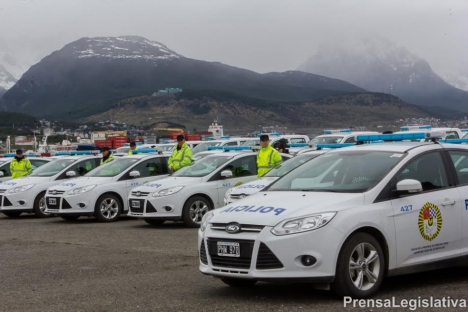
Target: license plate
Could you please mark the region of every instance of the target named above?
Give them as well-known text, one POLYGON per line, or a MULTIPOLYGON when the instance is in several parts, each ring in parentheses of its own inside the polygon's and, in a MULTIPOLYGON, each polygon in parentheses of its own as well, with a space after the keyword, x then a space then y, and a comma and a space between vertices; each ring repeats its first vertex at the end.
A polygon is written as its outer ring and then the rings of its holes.
POLYGON ((54 198, 49 198, 49 202, 47 202, 51 205, 56 205, 57 203, 56 199, 54 198))
POLYGON ((132 201, 132 208, 140 208, 140 202, 138 201, 132 201))
POLYGON ((218 256, 235 257, 240 257, 240 247, 239 243, 235 242, 222 242, 218 241, 217 244, 218 252, 218 256))

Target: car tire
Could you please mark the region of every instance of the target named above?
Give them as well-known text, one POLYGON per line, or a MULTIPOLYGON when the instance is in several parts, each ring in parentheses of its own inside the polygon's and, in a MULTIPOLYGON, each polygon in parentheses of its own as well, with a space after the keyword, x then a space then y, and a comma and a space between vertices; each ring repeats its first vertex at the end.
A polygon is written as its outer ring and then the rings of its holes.
POLYGON ((3 214, 10 218, 17 218, 23 213, 20 211, 3 211, 3 214))
POLYGON ((45 218, 53 216, 49 213, 46 213, 45 211, 46 207, 45 196, 46 192, 44 191, 45 192, 41 192, 36 198, 34 202, 33 211, 36 217, 41 218, 45 218))
POLYGON ((145 217, 144 221, 148 224, 153 225, 162 225, 167 220, 163 219, 146 219, 145 217))
POLYGON ((96 203, 95 208, 95 215, 96 219, 100 222, 112 222, 117 221, 119 217, 122 209, 120 199, 116 196, 112 194, 104 194, 99 197, 96 203))
POLYGON ((60 217, 64 220, 69 221, 73 221, 77 220, 80 216, 72 215, 61 215, 60 217))
POLYGON ((342 247, 338 258, 336 270, 335 279, 330 288, 340 297, 350 296, 355 299, 364 299, 369 297, 377 292, 383 280, 385 273, 385 257, 379 242, 371 235, 367 233, 359 232, 349 237, 345 242, 342 247))
POLYGON ((245 279, 227 278, 221 278, 221 281, 227 285, 232 286, 230 287, 235 287, 239 288, 244 287, 253 287, 256 283, 256 281, 252 280, 245 279))
POLYGON ((212 205, 209 199, 205 197, 201 196, 195 196, 188 199, 183 208, 183 214, 182 219, 184 224, 188 227, 192 228, 196 228, 200 227, 201 221, 205 213, 213 209, 212 205))

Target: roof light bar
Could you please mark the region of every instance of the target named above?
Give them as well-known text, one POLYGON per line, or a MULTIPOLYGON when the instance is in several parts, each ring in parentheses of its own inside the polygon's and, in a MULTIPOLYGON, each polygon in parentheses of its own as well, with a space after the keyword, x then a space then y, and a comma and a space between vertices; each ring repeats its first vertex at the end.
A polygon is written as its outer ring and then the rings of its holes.
POLYGON ((208 150, 223 150, 223 146, 208 146, 208 150))
POLYGON ((257 137, 263 136, 261 135, 275 136, 279 136, 283 135, 279 132, 276 132, 272 133, 259 133, 258 132, 257 137))
POLYGON ((337 129, 335 130, 324 130, 323 134, 324 133, 325 134, 342 133, 351 133, 352 131, 352 129, 337 129))
POLYGON ((424 129, 428 130, 432 129, 432 126, 430 125, 422 125, 420 126, 406 126, 400 127, 400 131, 418 130, 422 130, 424 129))
POLYGON ((415 133, 393 134, 384 134, 362 135, 358 135, 356 140, 359 141, 370 141, 368 142, 377 141, 393 141, 414 140, 419 140, 424 139, 428 137, 425 132, 417 132, 419 133, 415 133))
MULTIPOLYGON (((6 157, 14 157, 17 155, 14 153, 6 153, 8 154, 4 154, 1 156, 6 157)), ((26 157, 34 157, 38 155, 35 154, 22 154, 26 157)))
POLYGON ((468 143, 468 139, 445 139, 443 140, 439 140, 440 143, 446 143, 457 144, 468 143))
POLYGON ((306 147, 309 145, 306 143, 289 143, 288 145, 291 147, 306 147))
POLYGON ((330 148, 341 148, 346 147, 353 146, 356 144, 352 143, 335 143, 331 144, 317 144, 316 147, 317 149, 330 148))
POLYGON ((136 149, 132 151, 133 154, 137 154, 150 153, 157 153, 157 149, 156 148, 152 149, 154 148, 147 148, 145 149, 136 149))
POLYGON ((224 151, 233 151, 246 150, 250 150, 250 147, 248 146, 226 146, 222 149, 224 149, 224 151))

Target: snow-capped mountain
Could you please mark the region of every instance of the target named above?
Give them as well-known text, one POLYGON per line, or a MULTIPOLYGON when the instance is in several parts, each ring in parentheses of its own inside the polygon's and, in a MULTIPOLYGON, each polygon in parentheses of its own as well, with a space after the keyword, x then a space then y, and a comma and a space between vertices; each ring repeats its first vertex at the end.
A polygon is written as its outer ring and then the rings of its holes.
POLYGON ((181 57, 180 55, 169 49, 164 45, 158 42, 149 40, 145 38, 136 36, 122 36, 118 37, 107 37, 85 38, 70 45, 67 47, 73 49, 73 54, 78 58, 98 58, 140 60, 153 60, 176 59, 181 57))
POLYGON ((458 73, 443 73, 439 75, 449 84, 459 89, 466 91, 468 91, 468 74, 458 73))
POLYGON ((0 64, 0 87, 7 90, 11 88, 17 81, 17 80, 10 72, 6 70, 4 66, 0 64))
POLYGON ((399 46, 387 39, 379 37, 370 37, 352 42, 346 46, 339 44, 324 46, 297 69, 300 70, 339 79, 345 80, 370 91, 387 93, 397 96, 410 103, 425 106, 442 106, 454 109, 468 111, 468 93, 455 88, 448 84, 438 75, 433 71, 427 61, 413 54, 404 47, 399 46))

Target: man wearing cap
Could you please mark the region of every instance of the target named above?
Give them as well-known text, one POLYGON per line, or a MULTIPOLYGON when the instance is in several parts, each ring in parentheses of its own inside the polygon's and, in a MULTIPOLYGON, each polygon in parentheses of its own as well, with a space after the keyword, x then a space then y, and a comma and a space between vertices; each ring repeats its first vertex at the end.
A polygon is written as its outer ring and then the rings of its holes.
POLYGON ((104 147, 102 150, 102 154, 103 156, 100 162, 100 166, 101 165, 105 164, 114 160, 114 158, 111 152, 108 147, 104 147))
POLYGON ((136 148, 136 144, 135 142, 131 142, 130 144, 130 148, 128 152, 128 155, 133 155, 133 150, 137 149, 136 148))
POLYGON ((21 149, 17 149, 19 150, 16 150, 16 155, 12 162, 10 164, 10 169, 12 177, 12 179, 14 179, 22 177, 32 172, 31 164, 29 160, 26 158, 24 156, 21 149))
POLYGON ((168 165, 171 171, 174 172, 185 166, 186 166, 192 163, 193 153, 190 148, 186 143, 184 135, 177 135, 177 143, 171 156, 168 161, 168 165))
POLYGON ((282 158, 279 152, 270 145, 269 136, 267 135, 260 135, 260 142, 261 148, 257 156, 258 177, 261 177, 269 171, 274 168, 278 166, 282 163, 282 158))

